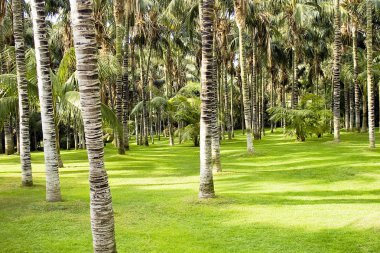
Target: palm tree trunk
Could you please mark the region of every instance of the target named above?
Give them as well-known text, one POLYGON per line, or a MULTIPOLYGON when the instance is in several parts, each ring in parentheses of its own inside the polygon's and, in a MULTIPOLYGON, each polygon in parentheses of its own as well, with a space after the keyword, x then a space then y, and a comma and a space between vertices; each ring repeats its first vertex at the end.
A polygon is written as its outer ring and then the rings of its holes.
POLYGON ((341 35, 341 27, 340 4, 340 0, 334 0, 334 43, 333 66, 333 85, 334 89, 333 96, 334 100, 333 105, 333 112, 334 134, 334 139, 336 142, 340 142, 340 92, 341 94, 340 86, 340 82, 341 60, 341 50, 342 46, 341 35))
POLYGON ((95 25, 93 15, 93 6, 92 1, 76 0, 70 0, 73 26, 74 41, 77 61, 77 76, 79 87, 81 108, 84 126, 87 149, 90 167, 89 179, 90 187, 90 201, 91 221, 94 252, 100 253, 112 252, 116 252, 116 247, 114 225, 114 219, 111 193, 108 181, 108 177, 104 165, 104 148, 102 126, 100 89, 99 74, 97 68, 97 48, 95 30, 95 25))
POLYGON ((37 70, 39 95, 44 146, 44 152, 46 176, 46 200, 50 202, 53 201, 61 201, 60 182, 58 168, 58 158, 56 146, 56 137, 54 115, 52 85, 50 75, 50 57, 47 36, 47 30, 45 20, 45 0, 31 0, 31 9, 33 24, 35 48, 37 63, 37 70))
POLYGON ((136 145, 139 145, 139 126, 138 122, 137 115, 135 115, 135 131, 136 141, 136 145))
POLYGON ((247 82, 247 78, 245 68, 246 64, 245 59, 244 47, 243 34, 243 27, 244 26, 240 25, 238 26, 239 32, 239 54, 241 73, 242 87, 243 105, 245 124, 247 139, 247 151, 249 154, 253 154, 254 152, 252 136, 251 125, 251 103, 249 95, 249 88, 247 82))
POLYGON ((351 84, 349 89, 349 93, 350 115, 350 131, 354 131, 355 119, 355 104, 354 88, 352 84, 351 84))
POLYGON ((363 87, 362 102, 362 108, 363 112, 362 119, 362 125, 361 132, 366 133, 368 130, 368 110, 367 105, 368 107, 367 100, 367 92, 365 91, 366 87, 363 87))
POLYGON ((8 120, 7 118, 4 122, 4 130, 5 148, 5 153, 6 155, 10 155, 14 154, 14 143, 13 136, 12 131, 13 133, 12 127, 12 123, 11 118, 10 116, 8 120))
POLYGON ((235 135, 234 134, 234 130, 235 124, 234 120, 234 116, 233 112, 234 114, 233 97, 233 89, 234 85, 233 80, 234 79, 232 73, 231 75, 230 92, 230 107, 231 123, 231 135, 233 139, 235 135))
POLYGON ((373 9, 372 0, 366 0, 367 20, 367 36, 366 40, 367 54, 367 78, 368 100, 368 111, 369 133, 369 148, 375 148, 375 100, 373 80, 373 72, 372 74, 373 64, 373 30, 372 15, 373 9))
POLYGON ((20 119, 19 123, 20 129, 20 157, 22 173, 22 186, 33 186, 32 174, 31 161, 30 149, 29 126, 29 108, 28 91, 26 75, 25 56, 24 26, 24 21, 23 12, 24 14, 23 1, 21 0, 12 0, 13 12, 13 24, 15 44, 16 55, 17 75, 18 89, 19 103, 19 115, 20 119))
MULTIPOLYGON (((114 0, 114 13, 116 28, 116 37, 115 41, 116 57, 118 62, 120 66, 123 66, 123 47, 122 43, 124 36, 124 27, 123 29, 124 21, 124 2, 121 0, 114 0)), ((120 126, 123 122, 123 76, 122 72, 117 73, 116 86, 116 115, 120 126)), ((122 155, 125 154, 124 140, 123 131, 117 131, 117 137, 118 153, 122 155)))
POLYGON ((0 154, 4 154, 4 147, 3 143, 4 137, 4 132, 2 128, 0 131, 0 154))
POLYGON ((293 72, 292 91, 291 109, 296 109, 298 105, 298 54, 296 44, 293 49, 293 72))
POLYGON ((358 78, 358 51, 357 30, 357 26, 356 22, 352 22, 352 36, 353 44, 352 48, 353 56, 353 61, 354 87, 354 91, 355 99, 354 97, 355 103, 355 127, 358 133, 359 131, 360 133, 360 94, 358 78))
POLYGON ((213 30, 214 0, 200 0, 201 24, 202 48, 201 80, 201 109, 200 132, 200 181, 199 198, 211 198, 215 196, 214 187, 212 168, 212 153, 211 149, 212 137, 212 125, 213 103, 213 99, 215 91, 215 83, 214 76, 215 66, 213 58, 213 39, 214 41, 213 30))
POLYGON ((229 102, 229 95, 228 82, 228 78, 227 63, 225 62, 224 81, 224 112, 225 116, 224 118, 227 130, 228 136, 228 140, 231 140, 232 138, 232 133, 230 109, 229 102))
MULTIPOLYGON (((211 101, 212 105, 212 112, 213 110, 211 122, 212 134, 211 148, 212 150, 212 157, 213 171, 217 172, 221 172, 222 170, 220 158, 220 134, 218 124, 218 116, 219 112, 218 107, 218 79, 219 81, 218 74, 218 61, 217 59, 218 55, 216 49, 216 41, 214 38, 213 49, 214 54, 213 57, 214 66, 213 79, 214 83, 213 87, 214 89, 212 99, 211 101)), ((214 32, 213 36, 216 37, 216 35, 214 32)))
POLYGON ((252 114, 253 120, 252 118, 253 124, 253 129, 254 139, 258 141, 260 135, 258 132, 258 117, 257 96, 257 49, 256 36, 257 32, 256 28, 253 29, 252 40, 252 52, 253 50, 252 57, 252 114))
POLYGON ((349 131, 350 113, 350 106, 349 101, 350 103, 349 96, 349 84, 347 81, 344 85, 344 100, 345 118, 345 127, 346 131, 349 131))
POLYGON ((128 73, 129 59, 128 60, 129 54, 129 21, 127 17, 127 21, 125 23, 126 32, 124 38, 125 45, 124 49, 123 62, 123 76, 122 80, 123 84, 123 99, 122 97, 123 105, 123 128, 124 146, 125 150, 129 150, 129 125, 128 125, 130 109, 129 85, 129 77, 128 73))

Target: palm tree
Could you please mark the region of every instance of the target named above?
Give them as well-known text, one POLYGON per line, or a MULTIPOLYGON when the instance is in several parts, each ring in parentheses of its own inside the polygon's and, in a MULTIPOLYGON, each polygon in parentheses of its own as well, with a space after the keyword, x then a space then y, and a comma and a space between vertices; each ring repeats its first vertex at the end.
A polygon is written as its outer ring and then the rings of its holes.
POLYGON ((336 142, 340 142, 340 85, 340 81, 341 59, 341 50, 342 46, 341 35, 341 27, 340 4, 340 0, 334 0, 334 43, 333 66, 333 100, 334 98, 333 107, 333 114, 334 134, 334 138, 336 142))
POLYGON ((372 0, 366 0, 367 21, 367 25, 366 29, 367 35, 366 43, 367 51, 367 79, 368 101, 368 113, 369 139, 369 143, 370 148, 375 148, 375 107, 374 98, 373 75, 373 36, 373 30, 372 15, 373 9, 372 0))
POLYGON ((24 19, 23 15, 24 15, 23 0, 12 0, 13 14, 13 24, 15 44, 16 55, 17 75, 18 89, 19 103, 19 115, 20 119, 19 124, 20 138, 20 157, 22 173, 22 186, 33 186, 31 160, 30 150, 29 127, 29 104, 27 84, 26 74, 25 57, 24 25, 23 21, 24 19))
POLYGON ((94 252, 116 252, 116 247, 114 225, 114 219, 111 193, 108 181, 108 177, 104 165, 104 149, 101 113, 100 87, 99 74, 97 66, 97 48, 93 7, 93 1, 74 0, 70 0, 74 39, 77 63, 77 77, 79 85, 81 108, 84 126, 87 150, 90 166, 89 180, 90 186, 90 201, 91 221, 93 240, 94 252))
POLYGON ((249 93, 249 88, 247 82, 246 69, 246 62, 244 50, 244 31, 246 24, 246 10, 247 8, 245 0, 234 0, 235 17, 239 32, 239 55, 241 74, 243 103, 245 124, 247 139, 247 150, 249 154, 253 154, 254 151, 252 139, 251 122, 251 103, 249 93))
POLYGON ((37 63, 37 71, 38 79, 41 115, 44 143, 44 152, 46 172, 46 197, 47 201, 61 201, 60 185, 58 169, 58 159, 56 145, 56 137, 54 115, 52 85, 50 75, 50 55, 48 45, 46 24, 45 21, 45 0, 31 0, 31 6, 33 23, 35 48, 37 63))
POLYGON ((353 20, 352 25, 352 38, 353 44, 352 48, 353 56, 353 64, 354 84, 354 94, 355 100, 354 98, 355 110, 355 127, 358 133, 359 131, 360 133, 360 94, 358 78, 358 51, 357 30, 357 22, 353 20))
MULTIPOLYGON (((124 25, 125 21, 124 14, 124 2, 121 0, 114 0, 114 14, 116 26, 116 38, 115 43, 116 53, 116 57, 120 66, 122 66, 123 62, 123 53, 124 25)), ((117 75, 116 88, 116 114, 120 124, 123 120, 123 76, 121 72, 117 75)), ((118 150, 119 154, 125 154, 124 139, 122 132, 117 134, 117 140, 118 150)))
POLYGON ((200 183, 199 198, 211 198, 215 196, 212 169, 212 156, 211 152, 212 132, 212 123, 213 103, 215 88, 214 73, 215 69, 213 57, 213 44, 214 36, 213 31, 214 21, 214 0, 200 0, 200 7, 201 32, 202 40, 202 54, 201 77, 201 111, 200 134, 200 183))

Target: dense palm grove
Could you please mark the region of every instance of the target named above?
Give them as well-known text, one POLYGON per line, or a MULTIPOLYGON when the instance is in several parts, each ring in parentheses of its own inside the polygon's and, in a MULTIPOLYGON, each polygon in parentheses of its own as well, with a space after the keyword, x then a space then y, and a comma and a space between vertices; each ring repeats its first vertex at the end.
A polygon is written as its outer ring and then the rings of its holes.
POLYGON ((104 165, 103 145, 117 145, 120 156, 129 151, 131 142, 149 147, 162 137, 168 137, 168 146, 190 141, 200 148, 200 198, 214 198, 213 173, 221 172, 220 144, 225 139, 234 139, 235 129, 243 129, 246 136, 247 153, 255 155, 254 140, 265 138, 265 131, 273 131, 277 128, 302 142, 312 135, 320 137, 326 133, 332 133, 336 142, 340 142, 340 130, 368 132, 369 147, 375 148, 375 128, 379 113, 379 86, 380 68, 378 36, 380 14, 377 1, 352 0, 332 1, 275 0, 269 1, 241 0, 99 0, 45 0, 0 0, 0 153, 20 155, 23 186, 33 186, 31 151, 44 150, 46 171, 46 201, 61 201, 59 170, 66 162, 60 158, 60 149, 87 149, 90 164, 91 214, 94 248, 96 252, 116 252, 111 194, 104 165))

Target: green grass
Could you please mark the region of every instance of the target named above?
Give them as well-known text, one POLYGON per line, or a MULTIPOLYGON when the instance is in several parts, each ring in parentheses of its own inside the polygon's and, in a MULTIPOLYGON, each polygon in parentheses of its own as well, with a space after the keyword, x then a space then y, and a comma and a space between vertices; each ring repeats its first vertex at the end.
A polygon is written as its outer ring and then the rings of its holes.
MULTIPOLYGON (((302 144, 279 134, 267 135, 264 140, 255 142, 256 154, 253 158, 245 154, 244 136, 239 134, 234 141, 224 141, 222 145, 222 160, 224 172, 215 176, 216 199, 202 201, 198 200, 199 151, 190 144, 168 147, 166 139, 147 148, 133 146, 126 156, 119 156, 113 147, 106 147, 106 165, 110 178, 115 214, 117 247, 119 252, 305 252, 380 252, 380 169, 379 149, 373 150, 368 149, 367 134, 343 133, 341 144, 334 144, 331 135, 321 139, 310 139, 302 144)), ((0 155, 0 252, 92 252, 92 246, 89 215, 89 200, 88 169, 85 151, 67 151, 62 153, 65 166, 61 171, 61 185, 64 201, 60 203, 45 203, 43 153, 32 153, 35 187, 29 189, 20 187, 19 157, 0 155)))

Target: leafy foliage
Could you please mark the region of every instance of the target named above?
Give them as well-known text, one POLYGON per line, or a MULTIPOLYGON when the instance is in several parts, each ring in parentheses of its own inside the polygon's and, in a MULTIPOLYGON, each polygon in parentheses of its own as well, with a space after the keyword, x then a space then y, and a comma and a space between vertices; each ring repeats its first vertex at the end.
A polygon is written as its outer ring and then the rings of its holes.
POLYGON ((325 103, 323 98, 319 96, 312 94, 308 94, 303 96, 299 105, 297 109, 292 109, 279 107, 275 107, 268 110, 271 116, 271 120, 278 122, 284 121, 286 133, 293 136, 296 136, 297 140, 301 141, 305 141, 307 137, 314 134, 320 137, 329 130, 329 125, 331 117, 332 116, 330 111, 325 109, 325 103))

